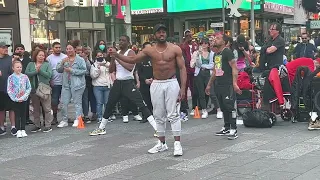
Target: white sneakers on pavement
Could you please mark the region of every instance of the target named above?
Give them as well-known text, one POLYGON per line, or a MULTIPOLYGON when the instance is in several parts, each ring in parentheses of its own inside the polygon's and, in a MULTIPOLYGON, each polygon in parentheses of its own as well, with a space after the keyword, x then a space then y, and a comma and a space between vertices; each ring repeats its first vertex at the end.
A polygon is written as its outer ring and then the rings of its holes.
POLYGON ((223 112, 222 111, 218 111, 217 114, 217 119, 222 119, 223 117, 223 112))
POLYGON ((204 119, 208 118, 208 113, 206 109, 204 109, 202 110, 202 114, 201 118, 204 119))
MULTIPOLYGON (((152 148, 148 150, 148 153, 153 154, 161 152, 168 150, 168 147, 166 143, 163 143, 159 140, 157 144, 152 148)), ((180 141, 175 141, 174 146, 174 156, 182 156, 183 154, 182 146, 181 145, 180 141)))
POLYGON ((68 126, 68 122, 62 121, 60 121, 59 125, 56 127, 60 128, 67 127, 68 126))

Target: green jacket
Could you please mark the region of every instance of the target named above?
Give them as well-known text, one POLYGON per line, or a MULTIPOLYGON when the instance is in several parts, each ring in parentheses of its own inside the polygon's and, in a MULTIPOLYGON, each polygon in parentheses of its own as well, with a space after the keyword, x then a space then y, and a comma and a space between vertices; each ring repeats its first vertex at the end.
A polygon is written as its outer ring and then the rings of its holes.
POLYGON ((40 68, 39 72, 37 72, 35 66, 35 62, 30 62, 27 66, 25 73, 28 77, 29 77, 32 89, 36 89, 38 87, 35 87, 35 81, 38 76, 38 84, 41 82, 45 84, 50 85, 50 81, 52 76, 52 69, 48 62, 45 61, 40 68))

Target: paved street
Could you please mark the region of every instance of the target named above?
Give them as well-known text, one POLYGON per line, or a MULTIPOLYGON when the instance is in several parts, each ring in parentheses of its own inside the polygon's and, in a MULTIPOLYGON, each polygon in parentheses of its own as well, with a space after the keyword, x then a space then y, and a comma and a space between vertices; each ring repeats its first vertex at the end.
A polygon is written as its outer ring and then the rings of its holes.
POLYGON ((46 134, 41 132, 33 134, 29 133, 28 138, 18 139, 8 134, 0 139, 1 146, 0 153, 0 180, 40 180, 44 179, 57 180, 89 180, 93 179, 106 180, 132 179, 137 180, 190 180, 207 179, 214 180, 218 179, 229 180, 261 179, 284 180, 290 179, 301 180, 320 179, 320 135, 318 131, 308 132, 306 123, 293 123, 280 121, 275 127, 268 129, 254 129, 239 126, 239 139, 231 141, 224 137, 217 137, 212 133, 219 130, 223 123, 212 116, 206 120, 196 120, 192 119, 183 124, 182 144, 184 149, 184 155, 180 157, 173 157, 173 140, 171 134, 168 139, 169 151, 152 155, 145 153, 155 144, 156 139, 152 137, 153 133, 150 124, 141 124, 135 121, 131 121, 127 124, 122 123, 121 118, 107 125, 107 135, 95 137, 88 137, 89 131, 95 128, 97 124, 86 125, 86 129, 80 130, 70 127, 62 129, 58 129, 46 134))

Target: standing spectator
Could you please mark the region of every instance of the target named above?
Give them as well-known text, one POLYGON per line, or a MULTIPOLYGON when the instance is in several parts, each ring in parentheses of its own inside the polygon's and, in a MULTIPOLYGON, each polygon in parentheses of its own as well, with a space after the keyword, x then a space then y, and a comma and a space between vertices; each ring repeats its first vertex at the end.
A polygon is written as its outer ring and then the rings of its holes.
MULTIPOLYGON (((85 79, 85 75, 87 71, 87 66, 86 68, 85 60, 76 54, 76 50, 77 44, 73 43, 68 45, 66 49, 68 57, 62 60, 57 66, 57 70, 59 73, 63 73, 62 88, 62 93, 61 97, 62 101, 62 114, 63 118, 60 122, 58 126, 60 128, 68 126, 68 105, 72 98, 75 106, 76 114, 75 113, 77 119, 83 115, 82 104, 82 96, 86 86, 85 79)), ((79 121, 76 119, 74 122, 73 127, 77 127, 79 121)))
POLYGON ((271 69, 271 68, 279 66, 283 64, 283 56, 285 53, 285 42, 283 38, 282 38, 280 34, 282 29, 281 25, 278 23, 272 23, 269 30, 270 37, 271 37, 261 49, 260 65, 259 68, 263 70, 266 69, 271 69))
POLYGON ((17 136, 18 138, 27 137, 26 130, 25 132, 26 118, 26 112, 27 101, 31 91, 31 87, 29 79, 25 74, 22 74, 22 65, 21 61, 13 61, 12 65, 14 73, 8 77, 7 91, 10 98, 13 102, 12 103, 12 108, 15 114, 15 120, 17 128, 17 136))
MULTIPOLYGON (((15 60, 20 60, 22 63, 22 74, 25 74, 25 71, 27 66, 31 61, 30 57, 26 55, 29 53, 25 52, 25 48, 23 44, 18 44, 16 45, 15 46, 15 50, 14 48, 15 55, 16 53, 19 57, 15 60)), ((27 108, 26 111, 26 124, 32 124, 32 121, 30 120, 29 109, 30 102, 30 98, 28 98, 28 100, 26 102, 27 106, 25 107, 27 108)))
POLYGON ((208 118, 208 114, 207 110, 206 110, 209 97, 210 96, 206 96, 205 91, 206 85, 208 84, 213 68, 214 65, 213 60, 213 53, 210 53, 209 40, 207 39, 203 39, 200 44, 202 48, 199 48, 199 50, 194 52, 190 64, 191 67, 195 67, 195 75, 194 73, 195 78, 194 82, 195 84, 195 88, 196 88, 199 95, 199 102, 200 108, 202 111, 202 118, 204 119, 208 118))
POLYGON ((97 40, 96 46, 95 44, 93 56, 96 57, 97 52, 102 52, 104 56, 104 58, 106 58, 108 53, 107 50, 107 46, 105 41, 103 40, 99 40, 98 42, 97 40))
MULTIPOLYGON (((137 65, 137 69, 139 77, 141 83, 140 87, 140 91, 143 98, 143 99, 147 105, 147 106, 151 113, 152 111, 153 113, 153 107, 151 102, 150 87, 151 84, 153 80, 153 72, 152 68, 151 59, 149 58, 145 60, 138 64, 137 65)), ((151 45, 149 42, 145 42, 142 49, 144 49, 147 47, 151 47, 151 45)), ((141 123, 145 123, 148 122, 146 118, 144 118, 142 122, 141 120, 141 123)), ((145 117, 144 115, 143 117, 145 117)))
POLYGON ((40 108, 40 103, 41 103, 44 116, 44 121, 45 127, 42 132, 48 132, 52 131, 51 124, 53 119, 51 109, 52 111, 51 104, 51 90, 50 88, 49 92, 44 92, 44 96, 39 96, 36 92, 38 88, 42 86, 47 87, 51 86, 50 85, 50 81, 52 76, 52 70, 50 65, 46 60, 45 62, 46 58, 45 56, 46 52, 43 50, 39 50, 34 52, 32 58, 34 62, 30 62, 27 67, 26 71, 26 75, 28 75, 31 83, 32 90, 31 97, 32 105, 34 109, 33 117, 34 116, 33 122, 35 126, 34 127, 31 131, 32 132, 36 132, 41 131, 40 116, 41 109, 40 108))
POLYGON ((87 123, 91 123, 92 119, 93 120, 95 121, 97 119, 96 115, 97 109, 96 111, 97 106, 96 99, 93 92, 92 79, 90 75, 90 71, 92 63, 89 58, 90 54, 90 52, 85 48, 83 48, 83 52, 82 52, 81 56, 85 61, 87 69, 86 76, 85 74, 86 86, 85 91, 84 91, 82 99, 82 105, 84 117, 84 121, 87 123), (90 120, 89 116, 89 106, 90 104, 90 109, 92 113, 92 116, 90 120))
POLYGON ((198 100, 197 96, 194 92, 194 88, 193 85, 195 68, 190 67, 190 63, 192 54, 197 50, 197 46, 192 41, 192 34, 190 30, 188 29, 184 31, 184 43, 180 46, 182 50, 183 55, 185 62, 187 70, 187 79, 186 86, 185 90, 186 90, 184 99, 187 101, 187 94, 188 88, 190 89, 192 97, 192 110, 190 114, 191 115, 193 116, 194 114, 194 109, 197 105, 197 100, 198 100))
POLYGON ((96 55, 95 63, 91 65, 90 76, 91 74, 92 80, 93 90, 95 97, 97 101, 97 112, 98 120, 100 121, 102 120, 102 116, 103 108, 106 108, 106 105, 108 101, 109 95, 110 90, 112 83, 109 71, 110 62, 108 62, 104 59, 103 54, 104 53, 98 51, 97 50, 96 55))
POLYGON ((314 59, 315 58, 315 54, 317 51, 316 47, 312 44, 310 43, 308 39, 308 35, 305 33, 301 35, 302 42, 297 45, 294 50, 293 53, 296 58, 300 58, 304 57, 306 58, 310 58, 314 59))
POLYGON ((52 125, 56 125, 58 123, 57 116, 59 101, 61 95, 62 85, 62 73, 59 73, 56 68, 58 64, 59 63, 68 56, 64 55, 66 54, 61 53, 61 44, 58 42, 54 42, 52 45, 53 53, 47 57, 47 59, 52 70, 52 76, 50 84, 51 84, 52 90, 51 102, 52 106, 53 114, 53 118, 52 125))
POLYGON ((17 130, 15 126, 15 119, 14 112, 12 109, 12 102, 9 97, 7 93, 7 82, 8 78, 12 73, 12 57, 8 55, 8 47, 10 47, 10 45, 8 45, 4 42, 0 42, 0 101, 0 135, 5 135, 6 131, 4 126, 5 116, 6 111, 9 111, 9 117, 11 124, 11 134, 15 136, 17 132, 17 130))

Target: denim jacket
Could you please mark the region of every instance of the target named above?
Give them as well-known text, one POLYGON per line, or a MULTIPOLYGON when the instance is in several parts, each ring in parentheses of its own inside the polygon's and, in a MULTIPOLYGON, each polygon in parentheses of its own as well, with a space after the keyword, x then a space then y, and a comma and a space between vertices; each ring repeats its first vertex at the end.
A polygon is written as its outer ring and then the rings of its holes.
POLYGON ((65 72, 64 69, 65 67, 69 67, 70 66, 69 62, 65 62, 63 65, 61 60, 61 62, 57 64, 57 68, 56 68, 58 73, 63 73, 62 82, 62 87, 66 89, 78 90, 84 88, 85 88, 86 84, 85 77, 86 72, 87 74, 87 69, 86 64, 84 59, 79 56, 77 56, 76 55, 75 60, 71 67, 71 72, 65 72), (70 79, 70 85, 69 82, 69 77, 70 79))

